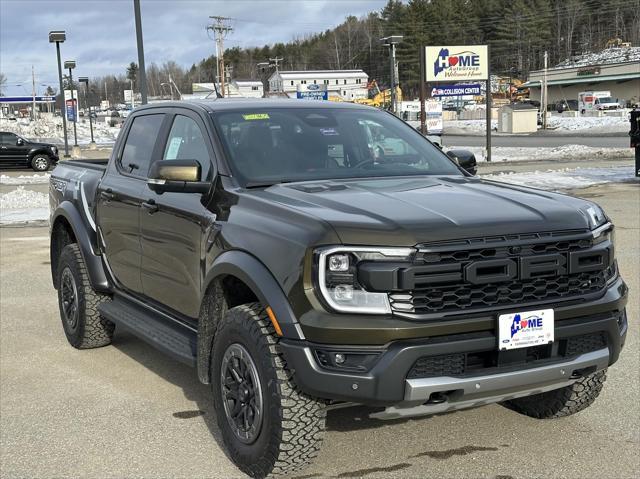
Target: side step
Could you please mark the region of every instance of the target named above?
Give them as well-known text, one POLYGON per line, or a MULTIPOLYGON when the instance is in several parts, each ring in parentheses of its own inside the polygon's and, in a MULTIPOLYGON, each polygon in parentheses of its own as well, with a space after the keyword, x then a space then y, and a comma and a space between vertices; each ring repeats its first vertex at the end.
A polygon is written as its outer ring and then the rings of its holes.
POLYGON ((117 327, 123 327, 158 349, 193 367, 196 367, 197 334, 195 330, 159 312, 153 312, 129 300, 117 296, 110 302, 102 303, 99 307, 100 314, 117 325, 117 327))

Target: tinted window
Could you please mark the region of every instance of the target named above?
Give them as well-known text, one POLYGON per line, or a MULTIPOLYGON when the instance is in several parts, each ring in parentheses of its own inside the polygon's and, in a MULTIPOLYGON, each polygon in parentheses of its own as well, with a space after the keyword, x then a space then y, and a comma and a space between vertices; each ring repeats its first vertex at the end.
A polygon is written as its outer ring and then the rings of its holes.
POLYGON ((450 159, 407 124, 384 112, 366 109, 329 108, 314 108, 310 107, 224 112, 214 114, 214 118, 230 158, 232 171, 243 183, 276 183, 282 181, 304 181, 308 180, 419 175, 462 175, 450 159))
POLYGON ((18 139, 18 136, 12 133, 2 133, 0 136, 2 144, 11 145, 15 145, 18 139))
POLYGON ((152 155, 165 114, 155 114, 150 115, 139 116, 135 118, 128 134, 127 138, 120 162, 123 169, 127 172, 135 176, 146 177, 152 159, 152 155))
POLYGON ((177 115, 174 120, 167 142, 163 158, 164 161, 177 160, 197 160, 203 168, 209 164, 209 155, 201 129, 193 119, 181 115, 177 115))

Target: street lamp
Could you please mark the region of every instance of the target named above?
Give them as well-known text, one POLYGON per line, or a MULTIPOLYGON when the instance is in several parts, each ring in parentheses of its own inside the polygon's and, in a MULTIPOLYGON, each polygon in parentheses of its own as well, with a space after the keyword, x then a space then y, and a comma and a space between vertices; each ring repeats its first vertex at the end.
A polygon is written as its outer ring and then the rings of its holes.
POLYGON ((60 49, 60 43, 63 43, 66 39, 66 35, 65 31, 51 31, 49 34, 49 43, 56 43, 57 59, 59 82, 59 90, 63 97, 63 107, 62 111, 63 127, 65 151, 64 157, 69 158, 69 154, 66 119, 64 108, 64 93, 62 75, 62 71, 60 49))
POLYGON ((399 44, 402 41, 403 37, 402 35, 393 35, 391 36, 385 37, 379 40, 385 45, 390 47, 390 70, 391 96, 391 105, 392 111, 395 115, 397 110, 396 99, 396 92, 395 87, 396 83, 395 72, 395 58, 396 52, 395 45, 399 44))
POLYGON ((72 60, 64 62, 64 68, 69 70, 69 84, 71 92, 71 98, 72 106, 74 113, 73 119, 74 135, 74 154, 77 155, 79 147, 77 141, 77 129, 76 125, 77 121, 77 112, 74 95, 73 84, 72 71, 76 66, 76 62, 72 60))
POLYGON ((89 86, 88 88, 89 81, 88 77, 78 77, 78 81, 85 84, 85 106, 88 110, 89 114, 90 132, 91 138, 90 148, 95 148, 95 144, 93 132, 92 117, 92 113, 90 104, 89 99, 89 86))

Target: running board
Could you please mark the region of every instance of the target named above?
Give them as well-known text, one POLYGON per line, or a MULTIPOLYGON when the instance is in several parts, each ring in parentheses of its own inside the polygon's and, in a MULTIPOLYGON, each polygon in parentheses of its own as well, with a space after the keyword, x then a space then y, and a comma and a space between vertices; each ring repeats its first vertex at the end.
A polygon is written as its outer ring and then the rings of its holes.
POLYGON ((193 367, 196 367, 197 332, 189 327, 160 312, 152 311, 116 295, 112 301, 100 304, 99 311, 102 316, 116 324, 117 327, 123 327, 156 348, 172 356, 176 359, 193 367))

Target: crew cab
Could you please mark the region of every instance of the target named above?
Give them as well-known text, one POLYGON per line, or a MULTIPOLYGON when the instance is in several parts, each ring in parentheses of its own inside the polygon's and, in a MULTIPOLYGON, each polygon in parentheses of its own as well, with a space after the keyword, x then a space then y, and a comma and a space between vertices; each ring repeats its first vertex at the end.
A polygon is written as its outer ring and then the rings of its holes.
POLYGON ((0 132, 0 168, 5 167, 14 167, 31 168, 35 171, 40 172, 47 171, 59 161, 58 150, 57 146, 47 143, 34 142, 21 137, 15 133, 9 132, 0 132))
POLYGON ((127 118, 109 160, 62 162, 50 175, 51 272, 68 343, 81 350, 111 344, 115 328, 124 328, 195 369, 201 382, 210 385, 218 425, 229 455, 241 470, 253 477, 295 473, 318 454, 329 409, 356 404, 372 406, 372 417, 381 420, 433 414, 497 402, 530 417, 549 418, 573 414, 592 404, 603 387, 607 370, 619 357, 627 333, 627 287, 619 274, 614 254, 614 227, 598 204, 573 197, 481 179, 466 171, 457 159, 471 156, 460 151, 448 156, 400 119, 379 109, 346 103, 233 99, 212 101, 163 103, 139 107, 127 118), (372 126, 394 146, 380 156, 370 138, 372 126))

